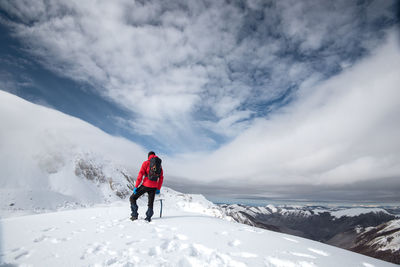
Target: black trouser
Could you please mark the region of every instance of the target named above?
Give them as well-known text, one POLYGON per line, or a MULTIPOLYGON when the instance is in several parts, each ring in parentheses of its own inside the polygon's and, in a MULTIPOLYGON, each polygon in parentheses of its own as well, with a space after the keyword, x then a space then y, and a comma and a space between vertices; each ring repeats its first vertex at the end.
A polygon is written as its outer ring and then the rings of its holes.
POLYGON ((139 197, 145 193, 148 193, 148 209, 146 213, 146 218, 151 218, 153 214, 153 206, 155 197, 156 189, 158 188, 152 188, 141 185, 137 190, 136 194, 132 194, 130 197, 131 211, 131 216, 136 217, 138 216, 138 207, 136 201, 139 197))

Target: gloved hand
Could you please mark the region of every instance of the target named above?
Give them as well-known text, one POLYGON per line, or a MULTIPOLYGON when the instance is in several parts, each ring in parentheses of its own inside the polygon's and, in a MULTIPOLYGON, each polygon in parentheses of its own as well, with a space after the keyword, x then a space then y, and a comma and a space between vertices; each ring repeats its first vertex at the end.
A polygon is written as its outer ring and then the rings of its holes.
POLYGON ((136 194, 137 192, 137 188, 135 187, 133 191, 133 194, 136 194))
POLYGON ((158 188, 156 191, 156 194, 160 194, 160 190, 158 188))

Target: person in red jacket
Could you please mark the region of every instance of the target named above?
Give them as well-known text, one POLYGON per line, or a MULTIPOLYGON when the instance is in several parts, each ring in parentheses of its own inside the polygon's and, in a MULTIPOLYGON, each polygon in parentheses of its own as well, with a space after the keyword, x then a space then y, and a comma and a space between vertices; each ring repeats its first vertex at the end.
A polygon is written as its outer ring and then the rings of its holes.
POLYGON ((148 193, 148 209, 146 213, 146 219, 149 223, 153 214, 153 205, 155 197, 155 194, 159 194, 163 181, 163 171, 161 168, 161 174, 157 181, 153 181, 148 178, 150 167, 150 160, 155 157, 157 157, 153 151, 148 152, 148 160, 143 162, 137 178, 135 186, 133 193, 130 197, 131 211, 131 220, 136 220, 138 217, 138 207, 136 201, 139 197, 145 193, 148 193))

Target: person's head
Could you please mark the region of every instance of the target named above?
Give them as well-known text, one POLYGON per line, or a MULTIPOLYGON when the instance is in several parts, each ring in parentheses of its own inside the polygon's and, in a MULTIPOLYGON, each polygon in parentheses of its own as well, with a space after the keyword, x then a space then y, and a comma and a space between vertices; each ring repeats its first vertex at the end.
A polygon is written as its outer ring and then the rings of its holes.
POLYGON ((151 155, 155 155, 155 152, 151 151, 148 153, 148 159, 151 155))

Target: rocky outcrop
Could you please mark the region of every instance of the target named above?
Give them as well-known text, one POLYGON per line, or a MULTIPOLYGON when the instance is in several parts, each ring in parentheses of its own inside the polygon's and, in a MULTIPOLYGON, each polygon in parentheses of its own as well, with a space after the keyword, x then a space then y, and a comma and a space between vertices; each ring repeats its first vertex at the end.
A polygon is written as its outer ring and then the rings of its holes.
POLYGON ((370 256, 391 262, 398 263, 400 242, 399 220, 396 220, 396 216, 388 212, 384 209, 377 208, 369 209, 337 209, 339 208, 332 209, 324 207, 277 207, 270 205, 263 207, 253 207, 234 204, 236 205, 219 205, 225 214, 238 222, 257 227, 307 238, 364 254, 370 256))
POLYGON ((392 262, 400 265, 400 219, 396 219, 382 224, 376 227, 371 227, 367 228, 358 234, 355 239, 355 244, 351 248, 351 250, 359 253, 392 262))
POLYGON ((118 174, 117 180, 110 175, 106 175, 104 169, 106 167, 92 160, 84 159, 81 158, 76 160, 75 165, 75 175, 82 178, 86 179, 94 183, 99 186, 108 185, 112 192, 122 199, 124 199, 131 194, 134 186, 134 180, 126 172, 116 169, 112 172, 114 176, 118 174))

